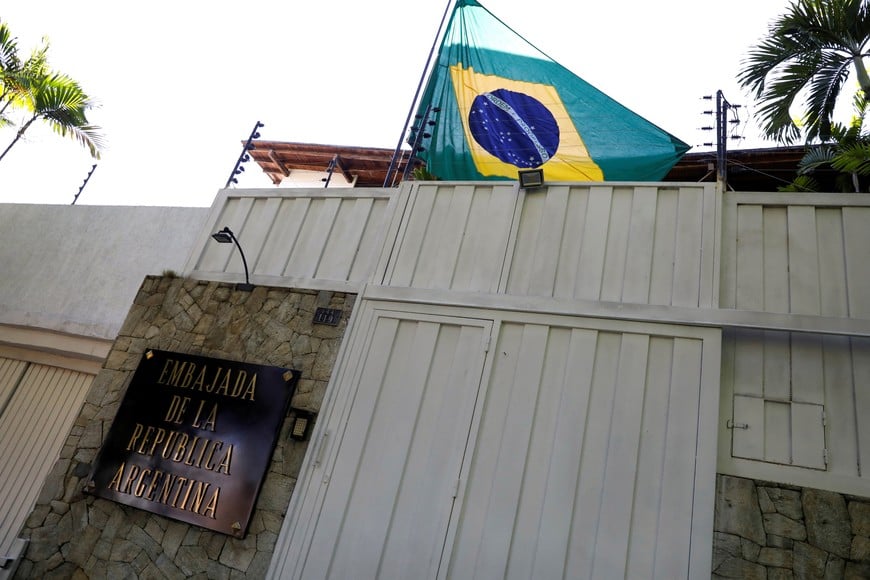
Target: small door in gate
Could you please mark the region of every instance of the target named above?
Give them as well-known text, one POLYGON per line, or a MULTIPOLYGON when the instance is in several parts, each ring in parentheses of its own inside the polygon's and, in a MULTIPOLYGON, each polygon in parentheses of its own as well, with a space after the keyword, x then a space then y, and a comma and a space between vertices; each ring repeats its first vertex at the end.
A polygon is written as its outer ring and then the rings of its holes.
POLYGON ((310 578, 432 578, 439 564, 482 373, 491 323, 487 321, 375 310, 363 333, 367 335, 357 367, 344 369, 336 400, 345 400, 349 413, 332 413, 325 428, 328 439, 334 437, 337 452, 329 451, 322 467, 310 472, 315 481, 306 491, 307 501, 321 502, 310 534, 294 562, 285 562, 296 569, 288 576, 310 578), (319 484, 325 486, 325 491, 314 491, 319 484))

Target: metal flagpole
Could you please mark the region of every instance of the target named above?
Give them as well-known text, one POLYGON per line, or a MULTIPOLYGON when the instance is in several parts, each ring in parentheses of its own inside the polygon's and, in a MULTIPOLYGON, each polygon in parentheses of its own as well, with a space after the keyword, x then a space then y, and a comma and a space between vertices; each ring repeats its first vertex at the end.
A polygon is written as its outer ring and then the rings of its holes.
MULTIPOLYGON (((446 20, 454 0, 448 0, 448 2, 437 31, 435 39, 431 48, 410 108, 402 131, 385 177, 383 187, 388 187, 393 173, 400 155, 402 143, 405 137, 405 134, 410 124, 413 115, 430 67, 432 59, 440 38, 446 20)), ((410 156, 407 163, 411 162, 410 156)))

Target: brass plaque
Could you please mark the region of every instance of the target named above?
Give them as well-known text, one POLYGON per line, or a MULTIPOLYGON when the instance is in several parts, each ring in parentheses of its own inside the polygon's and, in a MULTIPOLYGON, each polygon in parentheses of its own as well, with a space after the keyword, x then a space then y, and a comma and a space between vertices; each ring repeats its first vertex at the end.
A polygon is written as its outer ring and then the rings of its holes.
POLYGON ((104 444, 95 462, 86 491, 94 495, 236 537, 244 537, 284 418, 300 373, 294 370, 157 350, 151 350, 144 354, 132 378, 104 444))

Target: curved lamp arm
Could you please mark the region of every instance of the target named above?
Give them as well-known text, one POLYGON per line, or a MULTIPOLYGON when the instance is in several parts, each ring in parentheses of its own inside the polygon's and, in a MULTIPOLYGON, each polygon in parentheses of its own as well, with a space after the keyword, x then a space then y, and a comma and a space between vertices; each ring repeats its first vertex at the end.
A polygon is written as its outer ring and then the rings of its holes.
POLYGON ((254 287, 249 280, 249 275, 247 263, 243 250, 232 230, 227 225, 223 229, 212 234, 212 238, 221 243, 234 243, 238 249, 243 263, 245 275, 245 284, 236 284, 236 290, 251 291, 254 287))

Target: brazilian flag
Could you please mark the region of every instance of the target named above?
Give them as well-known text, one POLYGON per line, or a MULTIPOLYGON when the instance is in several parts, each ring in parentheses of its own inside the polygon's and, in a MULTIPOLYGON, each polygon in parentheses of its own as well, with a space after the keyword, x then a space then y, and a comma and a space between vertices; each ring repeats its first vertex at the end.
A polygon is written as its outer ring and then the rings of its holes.
POLYGON ((426 161, 428 171, 443 180, 517 179, 518 170, 542 167, 546 181, 660 181, 690 146, 627 109, 542 53, 474 0, 457 0, 418 111, 418 122, 431 137, 418 136, 413 128, 409 141, 425 148, 417 155, 426 161))

